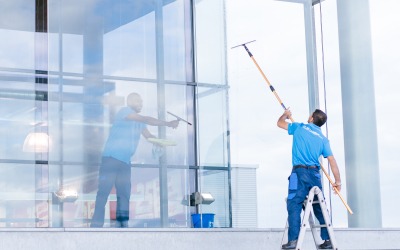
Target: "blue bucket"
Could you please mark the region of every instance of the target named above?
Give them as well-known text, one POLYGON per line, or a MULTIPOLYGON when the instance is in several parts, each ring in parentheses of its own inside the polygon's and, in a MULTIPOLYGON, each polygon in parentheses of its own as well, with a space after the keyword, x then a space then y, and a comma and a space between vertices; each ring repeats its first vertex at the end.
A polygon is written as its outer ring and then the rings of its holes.
POLYGON ((192 220, 194 229, 195 228, 213 228, 214 226, 214 220, 215 214, 209 213, 206 213, 202 214, 192 214, 192 220), (200 222, 202 221, 202 223, 200 222), (202 220, 201 219, 202 217, 202 220))

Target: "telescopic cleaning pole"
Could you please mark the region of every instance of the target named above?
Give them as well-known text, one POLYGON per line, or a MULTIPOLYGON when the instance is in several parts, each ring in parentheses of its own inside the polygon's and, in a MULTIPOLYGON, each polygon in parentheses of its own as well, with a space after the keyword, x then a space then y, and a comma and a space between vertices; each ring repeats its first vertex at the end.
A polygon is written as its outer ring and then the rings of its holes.
MULTIPOLYGON (((243 46, 256 66, 263 77, 264 79, 267 83, 271 91, 275 96, 279 103, 285 111, 287 109, 281 100, 274 88, 271 84, 266 76, 254 58, 254 57, 247 47, 246 44, 251 43, 256 41, 257 40, 253 40, 233 47, 231 49, 243 46)), ((291 116, 290 119, 293 123, 294 121, 292 117, 291 116)))
MULTIPOLYGON (((287 110, 286 106, 285 106, 272 85, 254 58, 254 57, 247 47, 246 44, 251 43, 256 41, 254 40, 232 47, 231 49, 243 46, 254 63, 268 85, 271 91, 275 96, 277 100, 284 110, 287 110)), ((335 192, 336 192, 346 208, 350 214, 354 214, 353 213, 351 209, 338 190, 334 185, 333 187, 334 183, 332 179, 331 179, 327 171, 326 171, 321 162, 321 168, 331 184, 335 192)), ((293 123, 295 121, 294 120, 291 115, 290 119, 293 123)))

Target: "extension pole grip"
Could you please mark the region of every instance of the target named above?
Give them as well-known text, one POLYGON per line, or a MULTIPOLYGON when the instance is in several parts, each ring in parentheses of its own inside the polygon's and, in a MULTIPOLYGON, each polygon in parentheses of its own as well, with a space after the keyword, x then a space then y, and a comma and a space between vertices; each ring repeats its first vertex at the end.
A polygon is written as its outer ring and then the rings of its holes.
POLYGON ((330 177, 329 175, 322 165, 321 163, 321 168, 324 173, 328 179, 332 186, 334 190, 338 195, 341 200, 350 214, 353 214, 353 212, 349 206, 340 193, 337 188, 333 186, 334 182, 333 181, 330 177))

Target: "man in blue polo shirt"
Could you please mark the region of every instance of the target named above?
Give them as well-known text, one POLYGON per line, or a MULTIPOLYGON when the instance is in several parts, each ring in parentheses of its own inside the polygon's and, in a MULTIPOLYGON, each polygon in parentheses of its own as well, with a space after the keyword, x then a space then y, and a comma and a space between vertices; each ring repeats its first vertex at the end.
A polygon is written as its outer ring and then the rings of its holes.
POLYGON ((131 158, 135 153, 142 134, 146 139, 156 137, 150 133, 145 125, 158 126, 166 126, 176 129, 179 123, 179 119, 167 122, 151 117, 139 115, 143 106, 143 102, 139 94, 135 93, 130 93, 127 98, 127 106, 122 108, 116 115, 103 151, 102 162, 99 171, 99 176, 98 191, 96 197, 95 208, 90 227, 102 227, 104 223, 105 205, 112 188, 115 184, 117 199, 116 219, 119 227, 127 227, 129 218, 129 201, 131 193, 131 158))
MULTIPOLYGON (((301 221, 300 217, 304 200, 312 187, 317 186, 322 190, 319 158, 321 155, 329 161, 335 180, 334 186, 339 192, 341 188, 340 173, 335 159, 332 153, 328 139, 323 135, 320 127, 325 124, 327 117, 323 111, 316 109, 308 120, 308 124, 298 123, 289 123, 285 120, 290 119, 291 114, 291 110, 286 110, 278 120, 277 125, 281 128, 287 130, 289 135, 293 135, 292 156, 292 163, 293 167, 292 172, 289 178, 289 187, 287 200, 288 220, 289 225, 288 236, 288 243, 282 245, 282 249, 295 249, 300 230, 301 221)), ((325 242, 318 247, 321 249, 331 249, 332 245, 326 228, 321 228, 321 237, 325 242)), ((320 206, 316 205, 312 207, 315 215, 321 224, 325 224, 322 212, 320 206)))

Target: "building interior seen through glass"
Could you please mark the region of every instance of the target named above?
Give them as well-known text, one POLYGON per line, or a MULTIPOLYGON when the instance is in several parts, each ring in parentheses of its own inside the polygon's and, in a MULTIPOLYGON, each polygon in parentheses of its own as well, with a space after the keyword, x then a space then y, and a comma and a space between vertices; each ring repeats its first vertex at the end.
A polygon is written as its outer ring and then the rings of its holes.
MULTIPOLYGON (((193 19, 196 8, 202 9, 211 1, 163 0, 151 1, 105 0, 86 1, 40 0, 32 1, 19 0, 10 2, 0 1, 0 36, 9 38, 0 40, 1 57, 0 62, 0 117, 1 121, 0 156, 0 227, 193 227, 192 215, 209 214, 214 216, 207 227, 230 227, 229 175, 226 138, 227 134, 226 100, 225 76, 218 73, 209 78, 206 69, 196 76, 193 19), (122 166, 118 170, 106 168, 110 158, 122 166), (99 224, 93 223, 94 212, 100 219, 99 224), (124 151, 130 151, 130 158, 123 157, 124 151)), ((214 12, 212 16, 218 17, 221 12, 214 12)), ((225 68, 223 59, 218 67, 225 68)), ((200 60, 211 59, 203 55, 200 60)))

